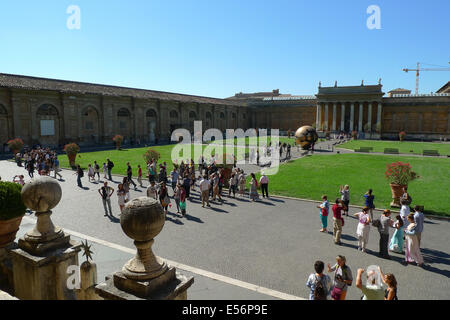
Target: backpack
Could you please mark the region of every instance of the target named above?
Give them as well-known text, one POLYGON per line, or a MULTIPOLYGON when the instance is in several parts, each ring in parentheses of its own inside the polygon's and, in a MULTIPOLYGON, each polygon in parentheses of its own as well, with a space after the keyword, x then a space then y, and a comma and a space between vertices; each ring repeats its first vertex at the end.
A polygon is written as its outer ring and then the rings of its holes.
POLYGON ((80 170, 79 173, 80 178, 84 177, 84 171, 82 170, 80 170))
MULTIPOLYGON (((344 265, 343 269, 342 267, 343 275, 344 279, 342 280, 349 280, 348 274, 347 272, 348 266, 346 265, 344 265)), ((347 284, 347 286, 351 286, 353 284, 347 284)))
POLYGON ((322 280, 323 278, 318 279, 316 275, 315 288, 313 294, 314 300, 326 300, 326 296, 327 296, 326 292, 325 287, 322 280))
POLYGON ((111 161, 110 160, 111 166, 110 164, 112 170, 113 166, 114 168, 114 163, 111 161))
POLYGON ((372 226, 373 226, 379 229, 381 226, 381 224, 380 219, 377 219, 372 222, 372 226))

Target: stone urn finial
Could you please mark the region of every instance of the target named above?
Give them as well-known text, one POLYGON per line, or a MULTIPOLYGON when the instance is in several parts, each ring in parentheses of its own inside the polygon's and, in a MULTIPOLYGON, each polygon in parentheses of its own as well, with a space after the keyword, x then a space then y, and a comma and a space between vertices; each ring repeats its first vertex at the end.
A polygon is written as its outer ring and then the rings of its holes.
POLYGON ((128 202, 124 208, 120 220, 121 226, 126 235, 134 240, 134 243, 137 248, 137 253, 135 257, 127 262, 123 267, 122 272, 126 278, 140 281, 149 280, 157 277, 167 271, 168 266, 163 260, 155 256, 151 248, 154 242, 154 238, 161 232, 165 222, 165 214, 159 202, 154 199, 146 197, 139 197, 128 202))
POLYGON ((54 226, 49 215, 53 214, 51 210, 60 202, 62 195, 62 189, 58 182, 50 177, 45 176, 32 179, 30 182, 26 183, 22 189, 22 199, 25 205, 30 209, 36 212, 37 221, 35 227, 24 236, 25 240, 32 243, 43 243, 50 242, 56 239, 64 236, 64 232, 59 228, 54 226))

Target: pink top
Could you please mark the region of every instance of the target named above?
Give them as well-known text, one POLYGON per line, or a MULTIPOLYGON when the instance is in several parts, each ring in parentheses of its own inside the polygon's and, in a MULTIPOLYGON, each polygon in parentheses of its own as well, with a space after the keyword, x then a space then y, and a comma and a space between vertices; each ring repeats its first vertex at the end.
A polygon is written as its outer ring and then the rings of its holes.
POLYGON ((369 219, 369 214, 365 214, 364 212, 360 212, 359 214, 358 212, 359 222, 359 223, 363 224, 367 224, 367 223, 369 219))

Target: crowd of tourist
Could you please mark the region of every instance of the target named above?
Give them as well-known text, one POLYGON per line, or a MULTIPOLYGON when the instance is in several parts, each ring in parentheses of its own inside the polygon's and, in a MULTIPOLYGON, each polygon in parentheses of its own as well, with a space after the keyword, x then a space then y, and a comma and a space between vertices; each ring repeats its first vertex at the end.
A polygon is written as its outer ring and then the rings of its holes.
MULTIPOLYGON (((391 210, 385 209, 377 220, 373 216, 374 203, 374 196, 371 188, 364 196, 366 206, 361 209, 363 210, 352 215, 358 219, 358 223, 356 233, 358 240, 358 250, 365 252, 368 243, 371 226, 376 227, 379 234, 379 256, 386 259, 391 259, 389 252, 405 253, 405 263, 416 262, 420 267, 423 263, 423 259, 420 251, 420 242, 424 221, 423 207, 415 205, 414 209, 414 213, 410 213, 410 208, 411 198, 406 187, 400 201, 402 205, 402 209, 395 219, 391 219, 391 210), (396 229, 389 241, 389 232, 390 228, 396 229)), ((341 198, 336 198, 335 203, 332 207, 333 215, 333 237, 334 243, 340 245, 341 243, 342 228, 345 223, 343 216, 348 211, 349 195, 349 185, 340 188, 341 198)), ((320 208, 319 213, 322 228, 318 231, 323 232, 327 232, 328 216, 330 205, 326 195, 323 195, 321 204, 316 207, 320 208)))
POLYGON ((52 150, 49 148, 42 148, 38 146, 37 147, 29 150, 25 149, 23 153, 17 153, 15 156, 15 161, 19 167, 24 167, 27 171, 30 178, 34 178, 35 172, 42 176, 50 176, 53 172, 53 177, 56 178, 57 176, 62 179, 60 172, 59 163, 58 157, 56 151, 52 150))
MULTIPOLYGON (((167 162, 158 163, 154 158, 148 162, 144 172, 141 166, 137 165, 137 184, 133 180, 133 167, 127 162, 125 175, 116 190, 108 184, 113 181, 112 176, 113 162, 108 158, 102 165, 96 161, 87 167, 88 182, 104 182, 98 190, 106 216, 113 216, 111 199, 115 192, 121 213, 127 202, 131 200, 130 192, 131 184, 135 190, 144 187, 146 196, 159 201, 166 214, 172 206, 172 199, 176 207, 176 214, 184 218, 187 213, 187 201, 193 197, 192 191, 198 186, 202 208, 223 202, 223 196, 233 197, 245 195, 247 181, 247 177, 243 170, 235 166, 228 170, 218 165, 213 157, 207 161, 201 156, 196 165, 192 159, 173 164, 173 170, 168 172, 167 162), (144 176, 148 179, 148 186, 144 186, 144 176), (226 184, 228 191, 225 195, 223 189, 226 184), (103 171, 103 181, 99 174, 103 171)), ((379 232, 379 257, 386 259, 391 259, 389 252, 404 254, 405 263, 415 263, 421 267, 424 262, 420 249, 421 237, 424 221, 423 208, 416 205, 412 214, 410 207, 412 199, 405 187, 400 201, 401 205, 400 214, 391 219, 391 210, 385 209, 378 219, 374 218, 374 194, 371 188, 364 195, 365 206, 353 215, 358 221, 355 233, 358 240, 358 251, 366 252, 372 226, 379 232), (395 229, 390 239, 389 229, 395 229)), ((334 265, 327 264, 327 271, 332 277, 325 273, 325 263, 319 260, 314 263, 314 273, 309 275, 306 285, 310 290, 309 299, 314 300, 324 300, 330 297, 334 300, 345 300, 347 292, 353 283, 353 274, 344 256, 338 255, 334 265)), ((363 300, 397 300, 397 282, 393 274, 383 274, 381 267, 371 266, 366 269, 358 269, 356 275, 356 287, 361 291, 363 300), (363 284, 363 273, 366 273, 366 284, 363 284)), ((62 178, 59 167, 59 162, 56 152, 50 149, 38 147, 15 156, 17 165, 25 168, 32 179, 36 172, 42 176, 52 176, 62 178)), ((349 216, 350 192, 349 185, 340 185, 338 195, 331 208, 333 215, 333 242, 341 246, 341 238, 345 224, 344 216, 349 216)), ((262 191, 263 198, 269 198, 268 190, 269 180, 263 171, 259 180, 251 172, 248 187, 250 201, 258 201, 260 197, 258 189, 262 191)), ((323 195, 318 206, 322 228, 321 232, 327 233, 330 205, 327 195, 323 195)), ((78 164, 75 172, 78 186, 82 188, 83 169, 78 164)), ((12 182, 25 185, 24 175, 15 175, 12 182)), ((283 149, 290 158, 290 145, 283 146, 280 142, 280 157, 283 149)))

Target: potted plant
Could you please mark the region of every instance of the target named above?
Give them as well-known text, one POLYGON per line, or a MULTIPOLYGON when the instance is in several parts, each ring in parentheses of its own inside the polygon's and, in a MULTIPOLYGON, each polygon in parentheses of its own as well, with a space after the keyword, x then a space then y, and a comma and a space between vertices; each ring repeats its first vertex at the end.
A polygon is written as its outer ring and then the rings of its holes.
POLYGON ((144 154, 143 156, 146 162, 147 163, 151 162, 152 159, 158 160, 160 157, 160 153, 153 149, 149 148, 144 154))
POLYGON ((115 135, 112 140, 116 143, 116 149, 119 150, 120 150, 121 145, 124 139, 123 136, 119 135, 115 135))
POLYGON ((4 182, 0 181, 0 248, 6 247, 14 241, 22 219, 25 213, 26 208, 22 200, 21 193, 22 186, 20 184, 9 182, 4 182))
POLYGON ((75 143, 70 143, 65 145, 64 150, 67 154, 69 161, 70 166, 73 168, 75 167, 75 161, 77 153, 80 151, 80 147, 75 143))
POLYGON ((401 131, 400 133, 399 131, 399 137, 400 141, 404 141, 405 137, 406 137, 406 133, 405 131, 401 131))
POLYGON ((400 202, 400 198, 403 193, 403 188, 408 186, 408 183, 413 180, 418 178, 418 176, 412 169, 409 163, 404 163, 399 161, 389 164, 387 164, 385 174, 386 179, 390 182, 390 186, 391 188, 393 201, 391 203, 391 207, 401 207, 400 202))
POLYGON ((21 151, 24 145, 24 144, 23 140, 19 138, 14 138, 16 139, 9 140, 7 143, 7 144, 9 148, 15 156, 19 151, 21 151))

